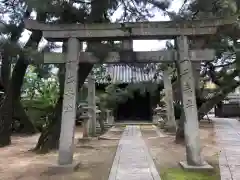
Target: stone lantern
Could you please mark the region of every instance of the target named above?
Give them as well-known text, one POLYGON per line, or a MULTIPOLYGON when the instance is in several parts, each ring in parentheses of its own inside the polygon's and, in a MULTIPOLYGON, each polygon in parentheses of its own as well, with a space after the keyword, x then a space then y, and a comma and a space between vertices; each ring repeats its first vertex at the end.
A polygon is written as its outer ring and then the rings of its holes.
POLYGON ((84 138, 88 137, 89 133, 89 119, 91 118, 89 113, 87 112, 89 112, 89 108, 87 104, 88 103, 80 103, 78 107, 77 116, 77 120, 82 122, 83 132, 83 138, 84 138))
POLYGON ((154 109, 154 113, 153 122, 155 124, 164 123, 166 120, 166 111, 165 107, 162 107, 158 106, 154 109))
POLYGON ((106 112, 106 120, 107 124, 112 125, 114 124, 114 120, 113 111, 109 109, 107 109, 106 112))

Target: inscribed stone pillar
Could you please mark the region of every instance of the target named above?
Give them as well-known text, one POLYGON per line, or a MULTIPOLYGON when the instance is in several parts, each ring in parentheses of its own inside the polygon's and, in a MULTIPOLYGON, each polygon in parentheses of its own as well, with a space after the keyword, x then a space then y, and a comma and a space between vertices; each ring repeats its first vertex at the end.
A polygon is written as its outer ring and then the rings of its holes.
POLYGON ((89 114, 90 118, 89 125, 89 132, 91 136, 96 136, 96 123, 97 125, 96 118, 96 108, 95 91, 95 82, 94 78, 90 75, 88 77, 88 98, 89 114))
POLYGON ((178 62, 179 64, 180 76, 182 96, 183 105, 185 117, 184 127, 185 129, 186 153, 187 157, 187 164, 193 166, 199 166, 203 165, 203 160, 202 162, 200 143, 199 130, 199 126, 197 110, 195 92, 195 88, 192 68, 191 63, 189 57, 189 53, 188 40, 186 36, 181 36, 177 38, 177 43, 179 58, 178 62))
MULTIPOLYGON (((200 75, 201 67, 201 63, 200 61, 196 62, 197 61, 193 62, 192 63, 193 75, 195 84, 195 88, 198 89, 199 89, 200 85, 200 75)), ((190 49, 196 49, 200 50, 198 49, 203 49, 204 45, 205 45, 205 43, 204 39, 198 38, 195 37, 193 41, 192 39, 191 42, 190 49)), ((202 59, 203 61, 205 60, 203 59, 202 59)))
POLYGON ((167 67, 163 72, 164 87, 165 97, 166 106, 167 116, 167 121, 165 125, 166 129, 170 131, 176 131, 176 124, 174 110, 173 100, 173 96, 171 80, 170 71, 169 67, 167 67))
POLYGON ((193 75, 194 79, 195 88, 198 89, 199 89, 200 85, 200 76, 201 66, 201 62, 192 62, 193 75))
POLYGON ((63 101, 62 117, 61 124, 61 129, 59 145, 59 154, 58 161, 59 165, 69 165, 73 163, 74 138, 75 124, 77 107, 76 104, 77 97, 78 67, 78 56, 80 48, 80 42, 75 38, 69 38, 68 41, 67 50, 68 50, 67 54, 67 58, 65 66, 66 67, 65 80, 64 94, 63 101))

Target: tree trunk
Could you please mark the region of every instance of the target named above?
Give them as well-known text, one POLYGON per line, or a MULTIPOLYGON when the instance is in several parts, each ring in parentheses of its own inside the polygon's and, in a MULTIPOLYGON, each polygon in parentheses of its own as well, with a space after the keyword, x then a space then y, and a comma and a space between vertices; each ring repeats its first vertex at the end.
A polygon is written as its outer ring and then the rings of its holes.
POLYGON ((36 146, 33 150, 39 153, 47 153, 49 150, 58 148, 58 143, 60 136, 61 120, 62 108, 64 89, 65 73, 65 69, 64 65, 60 65, 59 70, 59 76, 58 74, 59 82, 59 97, 56 105, 54 109, 54 113, 52 117, 51 121, 47 127, 43 130, 39 138, 36 146))
POLYGON ((6 94, 4 98, 3 103, 0 109, 0 147, 2 147, 11 144, 11 137, 10 139, 11 133, 11 126, 13 117, 14 107, 14 103, 17 103, 15 102, 20 100, 19 99, 21 92, 21 88, 23 81, 24 76, 28 65, 24 60, 24 57, 20 57, 16 64, 12 74, 12 77, 8 86, 6 94))
POLYGON ((203 118, 210 110, 214 108, 214 106, 225 99, 227 95, 235 89, 240 85, 238 81, 233 80, 233 82, 228 84, 227 86, 221 88, 219 94, 218 92, 215 96, 208 100, 204 103, 201 106, 198 111, 198 114, 199 120, 203 119, 203 118))
MULTIPOLYGON (((19 120, 20 124, 21 132, 28 134, 31 134, 36 133, 36 130, 33 124, 28 117, 20 101, 21 100, 17 100, 15 104, 14 102, 14 109, 13 116, 14 121, 16 119, 19 120)), ((3 54, 2 64, 1 69, 1 79, 4 90, 6 93, 10 78, 11 70, 11 66, 10 62, 8 58, 11 57, 8 55, 10 54, 5 51, 3 54)), ((14 123, 16 122, 12 122, 14 123)))
POLYGON ((49 150, 58 148, 58 143, 60 135, 61 120, 62 106, 63 97, 63 93, 61 93, 57 103, 55 107, 55 112, 50 123, 47 128, 43 130, 39 138, 36 146, 33 150, 39 153, 47 153, 49 150))
POLYGON ((11 69, 11 64, 9 59, 10 55, 9 57, 10 54, 6 51, 8 50, 4 50, 2 57, 1 72, 1 81, 4 89, 5 91, 7 86, 8 88, 9 79, 10 81, 11 69))
MULTIPOLYGON (((182 103, 181 104, 182 108, 181 109, 181 115, 179 120, 178 121, 177 129, 175 137, 175 142, 178 143, 184 143, 185 139, 184 130, 184 124, 185 118, 184 111, 182 103)), ((180 77, 180 71, 178 63, 176 63, 176 67, 178 75, 177 81, 175 83, 176 88, 173 88, 179 90, 177 91, 179 92, 175 91, 175 97, 178 97, 178 101, 182 102, 181 83, 180 85, 181 82, 180 77)))
MULTIPOLYGON (((240 85, 237 81, 234 80, 233 82, 228 84, 229 85, 221 88, 219 93, 212 98, 208 100, 204 103, 201 106, 198 110, 198 116, 199 120, 203 119, 204 116, 217 104, 225 99, 227 95, 240 85)), ((184 114, 183 111, 180 119, 178 123, 178 128, 177 130, 175 139, 176 143, 183 143, 184 141, 184 114)))
MULTIPOLYGON (((28 62, 24 60, 26 59, 25 58, 24 54, 20 54, 19 58, 14 68, 12 75, 12 77, 6 89, 6 94, 4 98, 3 103, 0 109, 0 147, 2 147, 11 144, 11 126, 13 118, 14 106, 14 104, 18 101, 20 101, 21 89, 23 83, 24 77, 26 71, 28 66, 28 62)), ((31 47, 36 48, 42 37, 42 32, 40 31, 33 31, 26 45, 26 47, 31 47)), ((45 14, 37 16, 37 20, 47 19, 45 14)))
POLYGON ((181 116, 179 120, 178 119, 178 124, 176 133, 175 137, 175 141, 177 144, 184 143, 185 139, 184 130, 184 123, 185 119, 183 110, 182 108, 181 115, 181 116))
MULTIPOLYGON (((37 144, 33 151, 35 151, 39 153, 46 153, 50 151, 51 150, 56 149, 58 148, 60 135, 61 124, 62 104, 64 91, 64 87, 65 73, 60 73, 59 79, 60 83, 60 96, 57 104, 55 108, 55 111, 54 116, 49 126, 42 132, 37 144)), ((84 83, 87 77, 91 70, 92 70, 93 66, 92 64, 82 63, 79 65, 78 78, 78 88, 80 89, 84 83)), ((61 72, 65 72, 65 67, 63 66, 60 71, 61 72)))
POLYGON ((15 119, 19 120, 20 124, 20 133, 27 134, 33 134, 37 132, 37 130, 34 125, 32 121, 30 120, 25 111, 20 101, 21 100, 19 100, 14 103, 14 111, 13 116, 14 114, 14 119, 15 119))

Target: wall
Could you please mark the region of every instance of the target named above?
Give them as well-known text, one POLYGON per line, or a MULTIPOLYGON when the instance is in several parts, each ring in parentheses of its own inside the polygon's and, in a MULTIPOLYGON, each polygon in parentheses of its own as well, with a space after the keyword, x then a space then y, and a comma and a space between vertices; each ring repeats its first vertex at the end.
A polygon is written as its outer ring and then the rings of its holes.
POLYGON ((215 107, 215 116, 220 117, 240 117, 240 104, 238 103, 230 103, 228 104, 223 104, 219 107, 215 107))

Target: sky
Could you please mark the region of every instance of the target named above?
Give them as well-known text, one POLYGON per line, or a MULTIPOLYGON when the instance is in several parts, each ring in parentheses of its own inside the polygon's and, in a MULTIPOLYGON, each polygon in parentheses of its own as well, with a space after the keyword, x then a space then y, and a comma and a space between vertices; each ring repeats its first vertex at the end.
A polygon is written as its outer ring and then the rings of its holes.
MULTIPOLYGON (((154 51, 165 48, 165 46, 166 40, 135 40, 134 39, 133 44, 134 51, 154 51)), ((157 11, 153 13, 156 15, 154 17, 149 20, 151 21, 168 21, 169 19, 169 17, 163 15, 163 13, 157 11)), ((183 3, 183 0, 173 0, 173 1, 169 9, 170 11, 174 11, 176 12, 179 10, 183 3)), ((25 42, 27 41, 31 33, 30 31, 26 30, 23 33, 21 39, 20 37, 20 41, 25 42)), ((113 20, 119 17, 120 12, 117 11, 113 16, 112 18, 113 20)), ((42 45, 46 44, 46 40, 45 39, 42 43, 42 45)))
MULTIPOLYGON (((154 51, 165 48, 165 46, 166 40, 135 40, 134 39, 133 44, 134 51, 154 51)), ((177 12, 181 7, 183 3, 183 0, 174 0, 172 3, 170 9, 169 7, 169 11, 173 11, 177 12)), ((160 12, 156 12, 154 17, 149 20, 154 21, 166 21, 170 20, 169 17, 162 15, 164 14, 160 12)), ((113 19, 117 17, 118 16, 118 12, 117 12, 113 15, 113 19)))

